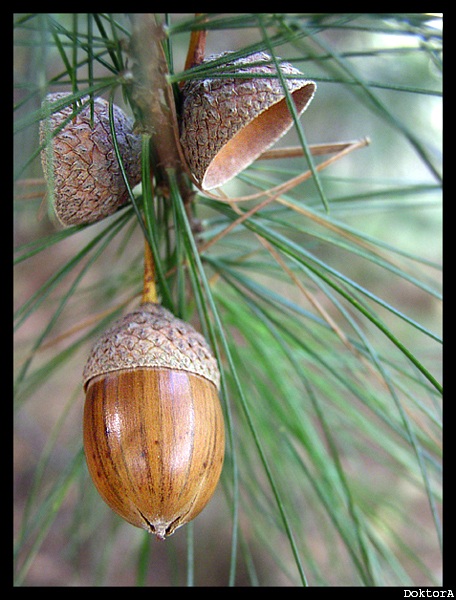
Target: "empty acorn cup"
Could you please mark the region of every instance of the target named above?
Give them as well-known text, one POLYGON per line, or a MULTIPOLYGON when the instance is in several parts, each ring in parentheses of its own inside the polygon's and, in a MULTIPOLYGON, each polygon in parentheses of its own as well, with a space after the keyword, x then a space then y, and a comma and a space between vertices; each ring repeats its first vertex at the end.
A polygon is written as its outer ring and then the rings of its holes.
MULTIPOLYGON (((40 141, 42 145, 48 143, 41 152, 42 166, 56 216, 60 223, 65 226, 93 223, 112 214, 129 200, 129 196, 116 155, 109 122, 109 103, 101 98, 96 98, 93 103, 93 123, 91 112, 91 106, 88 95, 80 100, 86 106, 72 118, 74 104, 71 103, 42 120, 40 126, 40 141)), ((133 133, 133 123, 118 106, 113 105, 113 118, 117 141, 124 168, 131 188, 141 180, 141 137, 133 133)), ((52 104, 70 95, 66 93, 50 93, 43 104, 44 109, 47 113, 52 104)))
MULTIPOLYGON (((231 65, 241 77, 193 79, 188 81, 182 88, 183 100, 181 119, 181 143, 188 165, 201 189, 208 190, 221 186, 242 171, 291 128, 293 120, 282 85, 270 56, 263 52, 259 52, 224 64, 223 69, 231 65), (244 76, 248 73, 255 74, 251 79, 244 76), (261 79, 257 74, 264 74, 269 76, 261 79)), ((311 80, 286 78, 286 85, 300 117, 314 96, 316 84, 311 80)), ((302 76, 301 72, 286 62, 280 62, 280 69, 285 76, 296 75, 302 76)), ((221 55, 207 57, 207 62, 221 55)))

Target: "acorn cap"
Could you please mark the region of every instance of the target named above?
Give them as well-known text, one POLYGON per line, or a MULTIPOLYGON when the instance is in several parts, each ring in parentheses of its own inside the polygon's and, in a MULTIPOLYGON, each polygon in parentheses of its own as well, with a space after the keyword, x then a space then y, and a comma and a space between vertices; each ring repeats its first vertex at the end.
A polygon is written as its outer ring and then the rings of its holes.
MULTIPOLYGON (((91 122, 91 105, 89 97, 85 96, 79 102, 88 104, 72 118, 73 102, 42 120, 40 124, 40 144, 50 143, 41 152, 42 166, 57 218, 63 226, 92 223, 112 214, 129 200, 129 196, 114 149, 109 120, 109 103, 100 97, 93 100, 93 128, 91 122), (65 121, 71 119, 60 129, 65 121)), ((141 137, 133 133, 133 123, 118 106, 113 105, 113 116, 117 141, 125 170, 132 188, 141 180, 141 137)), ((68 93, 52 93, 47 95, 43 105, 43 110, 49 112, 49 105, 70 96, 68 93)))
MULTIPOLYGON (((208 190, 221 186, 248 166, 290 129, 293 123, 293 118, 287 105, 285 93, 270 56, 262 51, 246 57, 234 60, 223 65, 224 70, 227 66, 233 66, 238 73, 265 74, 276 77, 260 78, 211 78, 190 80, 182 87, 183 101, 181 119, 181 144, 190 169, 203 190, 208 190), (249 63, 264 63, 250 66, 249 63)), ((294 101, 298 115, 302 114, 311 101, 317 86, 313 81, 301 79, 284 79, 294 101)), ((303 75, 289 63, 280 62, 280 69, 284 75, 303 75)), ((208 57, 207 62, 230 52, 208 57)))
POLYGON ((169 311, 160 305, 152 303, 145 303, 118 320, 98 339, 91 352, 83 373, 84 390, 88 387, 89 380, 96 376, 123 369, 146 368, 162 368, 186 371, 206 378, 219 388, 220 376, 217 363, 204 337, 188 323, 177 318, 169 311))

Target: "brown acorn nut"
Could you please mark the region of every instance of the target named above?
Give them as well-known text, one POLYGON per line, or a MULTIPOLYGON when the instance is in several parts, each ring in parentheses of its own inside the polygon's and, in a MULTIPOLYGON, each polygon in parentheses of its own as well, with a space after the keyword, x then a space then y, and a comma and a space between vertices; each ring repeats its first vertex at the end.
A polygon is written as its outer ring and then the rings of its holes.
POLYGON ((217 485, 223 465, 225 440, 223 415, 218 396, 219 374, 217 363, 204 339, 191 325, 177 318, 157 303, 144 303, 137 309, 120 319, 102 335, 93 348, 85 368, 83 377, 86 394, 84 413, 84 446, 89 472, 101 496, 109 506, 129 523, 153 533, 161 540, 170 535, 179 527, 196 517, 211 499, 217 485))
MULTIPOLYGON (((211 78, 190 80, 182 87, 183 101, 181 119, 181 145, 191 171, 203 190, 208 190, 219 187, 235 176, 249 165, 291 128, 294 120, 288 108, 284 91, 270 56, 262 51, 236 60, 225 64, 234 66, 239 74, 244 73, 275 75, 267 78, 211 78), (251 67, 248 63, 260 63, 251 67)), ((286 84, 296 107, 297 114, 301 115, 312 100, 317 85, 311 80, 286 78, 286 84)), ((280 62, 280 68, 284 75, 303 75, 289 63, 280 62)), ((208 56, 207 62, 221 55, 208 56)))
MULTIPOLYGON (((42 166, 57 218, 62 225, 66 226, 96 222, 112 214, 129 200, 128 193, 115 152, 109 124, 109 103, 101 98, 96 98, 93 103, 93 128, 91 122, 91 109, 88 95, 80 100, 87 105, 59 130, 62 125, 73 113, 73 103, 42 120, 40 126, 40 143, 44 144, 48 139, 50 144, 41 151, 42 166), (51 140, 54 131, 58 132, 51 140)), ((140 161, 141 137, 133 133, 133 123, 118 106, 113 105, 113 116, 117 142, 130 185, 134 187, 141 179, 141 165, 140 161)), ((49 106, 70 95, 66 93, 50 93, 43 103, 43 109, 49 111, 49 106)))

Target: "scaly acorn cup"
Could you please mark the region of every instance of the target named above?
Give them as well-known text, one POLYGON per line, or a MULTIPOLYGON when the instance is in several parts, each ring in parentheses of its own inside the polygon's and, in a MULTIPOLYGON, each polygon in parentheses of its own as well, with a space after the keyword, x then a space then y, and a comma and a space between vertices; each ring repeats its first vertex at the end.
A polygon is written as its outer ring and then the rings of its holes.
MULTIPOLYGON (((54 211, 60 223, 64 226, 93 223, 110 215, 130 200, 116 155, 110 129, 108 101, 97 97, 93 103, 93 127, 91 121, 91 110, 88 96, 79 100, 87 105, 71 119, 73 103, 42 120, 40 126, 40 144, 50 143, 41 150, 42 165, 48 189, 53 202, 54 211)), ((118 106, 113 105, 113 118, 117 141, 125 170, 132 188, 141 180, 141 137, 133 133, 133 123, 118 106)), ((48 106, 70 95, 66 93, 52 93, 47 96, 42 108, 49 111, 48 106)))
POLYGON ((219 374, 217 363, 204 338, 190 325, 174 316, 160 305, 148 302, 120 319, 100 337, 92 350, 83 374, 86 397, 84 412, 84 446, 88 468, 94 483, 105 502, 117 513, 131 524, 144 529, 163 539, 197 516, 210 500, 216 488, 223 465, 225 441, 223 414, 218 396, 219 374))
MULTIPOLYGON (((183 99, 180 128, 182 148, 190 169, 202 190, 209 190, 221 186, 242 171, 291 128, 293 119, 288 107, 284 90, 270 56, 263 52, 258 52, 247 57, 238 59, 223 65, 224 70, 228 66, 233 66, 239 74, 266 74, 268 78, 210 78, 189 80, 182 88, 183 99)), ((285 82, 296 107, 298 116, 302 114, 312 99, 317 85, 311 80, 286 78, 285 82)), ((280 62, 280 69, 284 75, 303 75, 289 63, 280 62)), ((206 62, 223 55, 209 56, 206 62)))

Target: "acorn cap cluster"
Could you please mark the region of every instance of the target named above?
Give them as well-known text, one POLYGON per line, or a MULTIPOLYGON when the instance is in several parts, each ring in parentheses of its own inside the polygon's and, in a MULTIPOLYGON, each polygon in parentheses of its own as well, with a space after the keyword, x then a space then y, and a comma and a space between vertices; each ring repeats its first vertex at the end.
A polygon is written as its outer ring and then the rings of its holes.
MULTIPOLYGON (((223 70, 232 69, 239 76, 233 77, 217 77, 188 80, 182 88, 183 99, 180 138, 185 157, 192 172, 202 189, 211 189, 222 185, 254 161, 264 151, 276 142, 293 124, 293 119, 286 105, 284 90, 271 57, 262 51, 245 57, 223 63, 223 70), (247 127, 255 122, 255 126, 247 135, 247 127), (269 110, 279 103, 283 103, 268 115, 269 110), (263 79, 257 75, 267 75, 263 79), (250 73, 256 77, 249 78, 250 73)), ((288 62, 280 62, 280 69, 285 76, 300 75, 301 79, 285 78, 286 86, 294 101, 298 115, 302 114, 314 95, 316 83, 302 78, 302 73, 288 62)), ((209 56, 205 62, 231 54, 227 53, 209 56)))
MULTIPOLYGON (((109 120, 109 103, 102 98, 95 98, 92 103, 88 95, 82 98, 77 103, 84 105, 81 111, 74 114, 75 103, 70 103, 52 114, 48 114, 53 104, 63 101, 71 94, 61 92, 48 94, 43 104, 43 111, 47 116, 40 122, 40 142, 43 147, 41 154, 42 166, 56 216, 60 223, 65 226, 93 223, 110 215, 130 199, 115 152, 109 120)), ((118 106, 113 105, 113 119, 117 142, 125 171, 132 188, 141 180, 141 137, 133 133, 133 123, 118 106)))

